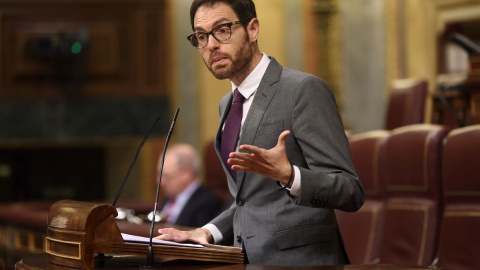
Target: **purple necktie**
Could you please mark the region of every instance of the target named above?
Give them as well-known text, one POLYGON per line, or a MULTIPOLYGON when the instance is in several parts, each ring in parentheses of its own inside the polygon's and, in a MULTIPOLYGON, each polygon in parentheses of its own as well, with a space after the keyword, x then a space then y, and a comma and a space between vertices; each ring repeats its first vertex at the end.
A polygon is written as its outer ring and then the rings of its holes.
POLYGON ((234 94, 233 101, 230 110, 226 119, 223 133, 222 137, 221 148, 222 157, 225 164, 234 179, 236 180, 237 175, 236 171, 232 171, 231 165, 227 163, 228 157, 231 152, 235 151, 235 147, 238 139, 241 127, 242 116, 243 112, 243 105, 244 97, 239 93, 238 89, 234 89, 234 94))

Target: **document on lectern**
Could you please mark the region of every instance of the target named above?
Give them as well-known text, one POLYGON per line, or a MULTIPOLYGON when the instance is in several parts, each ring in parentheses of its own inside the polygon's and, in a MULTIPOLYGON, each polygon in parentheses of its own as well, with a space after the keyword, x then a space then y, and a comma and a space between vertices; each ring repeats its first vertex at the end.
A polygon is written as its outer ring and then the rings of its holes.
MULTIPOLYGON (((188 247, 203 248, 204 246, 199 244, 179 243, 168 241, 156 239, 154 239, 156 238, 152 239, 152 243, 158 245, 166 245, 177 246, 188 247)), ((150 238, 138 236, 122 233, 121 232, 122 237, 125 242, 150 244, 150 238)))

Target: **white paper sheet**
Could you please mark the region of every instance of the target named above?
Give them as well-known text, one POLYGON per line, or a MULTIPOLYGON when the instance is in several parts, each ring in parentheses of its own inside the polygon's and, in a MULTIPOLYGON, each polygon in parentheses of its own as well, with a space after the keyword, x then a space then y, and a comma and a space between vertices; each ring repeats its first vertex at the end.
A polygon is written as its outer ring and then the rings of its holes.
MULTIPOLYGON (((198 244, 177 243, 176 242, 166 241, 157 239, 153 238, 155 239, 152 239, 152 244, 155 244, 176 246, 191 247, 202 248, 205 246, 198 244)), ((125 242, 142 243, 148 244, 150 241, 150 239, 146 237, 137 236, 123 233, 121 233, 122 237, 123 238, 125 242)))

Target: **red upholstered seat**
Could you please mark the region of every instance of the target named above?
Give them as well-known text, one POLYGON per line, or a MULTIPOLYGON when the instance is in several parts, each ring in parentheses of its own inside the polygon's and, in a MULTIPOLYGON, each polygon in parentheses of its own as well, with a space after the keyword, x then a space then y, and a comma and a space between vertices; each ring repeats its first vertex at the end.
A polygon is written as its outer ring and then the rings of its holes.
POLYGON ((360 210, 352 213, 348 212, 344 212, 336 210, 337 219, 342 235, 346 251, 352 264, 366 264, 373 263, 378 261, 380 244, 383 228, 383 224, 385 208, 385 203, 381 201, 371 200, 366 200, 364 204, 360 210))
POLYGON ((424 122, 424 111, 428 85, 426 80, 414 79, 403 79, 394 81, 389 96, 388 106, 385 124, 385 128, 389 130, 403 126, 415 124, 419 124, 424 122))
POLYGON ((381 152, 385 162, 383 167, 386 180, 385 184, 387 199, 384 228, 380 256, 380 262, 408 265, 417 265, 428 266, 432 261, 436 250, 442 210, 441 157, 443 140, 448 132, 447 128, 435 125, 418 124, 395 129, 381 146, 381 152))
POLYGON ((349 141, 352 157, 355 167, 363 186, 367 199, 379 199, 381 200, 385 198, 385 190, 383 181, 380 174, 381 165, 380 148, 382 142, 388 137, 390 132, 382 130, 374 131, 351 135, 349 141))
POLYGON ((480 231, 480 124, 468 127, 455 129, 449 134, 445 143, 443 158, 443 171, 445 208, 443 216, 441 233, 439 241, 438 258, 437 266, 445 270, 480 269, 480 231))
POLYGON ((0 204, 0 223, 21 225, 23 227, 28 228, 32 228, 42 230, 46 230, 48 225, 47 221, 50 207, 53 202, 41 201, 33 201, 29 202, 8 203, 0 204))
POLYGON ((366 201, 359 211, 351 213, 336 211, 337 218, 342 234, 347 253, 352 264, 366 264, 378 260, 380 242, 383 229, 383 224, 385 204, 384 186, 380 172, 381 163, 379 155, 380 145, 388 135, 390 133, 386 131, 373 131, 357 134, 352 134, 349 139, 352 157, 357 173, 363 186, 366 197, 366 201))

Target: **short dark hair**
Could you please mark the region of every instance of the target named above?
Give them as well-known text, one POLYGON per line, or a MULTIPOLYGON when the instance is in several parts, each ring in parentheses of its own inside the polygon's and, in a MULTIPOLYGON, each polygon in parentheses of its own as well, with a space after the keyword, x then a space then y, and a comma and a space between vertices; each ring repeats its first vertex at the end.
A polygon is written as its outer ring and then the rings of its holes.
POLYGON ((190 18, 192 30, 194 31, 194 18, 197 11, 201 6, 205 6, 210 7, 218 3, 224 3, 228 5, 233 9, 243 26, 246 28, 248 24, 253 18, 257 18, 256 12, 255 5, 252 0, 193 0, 190 10, 190 18))

